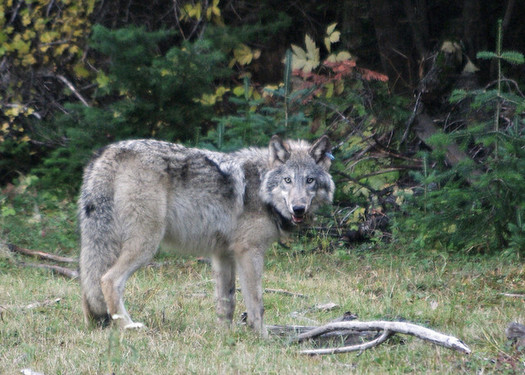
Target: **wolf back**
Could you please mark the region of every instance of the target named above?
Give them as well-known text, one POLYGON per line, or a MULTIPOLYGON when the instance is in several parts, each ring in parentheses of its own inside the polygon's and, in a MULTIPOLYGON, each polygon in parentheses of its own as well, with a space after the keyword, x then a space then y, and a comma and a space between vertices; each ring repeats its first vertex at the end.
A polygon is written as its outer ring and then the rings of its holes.
POLYGON ((215 289, 218 319, 227 324, 231 322, 235 305, 235 276, 237 271, 248 314, 248 324, 264 335, 262 295, 262 273, 265 249, 280 235, 300 224, 320 205, 331 202, 335 186, 329 173, 331 147, 326 135, 312 145, 304 141, 283 141, 274 135, 267 149, 250 148, 231 153, 213 152, 155 140, 138 140, 118 142, 100 150, 86 168, 79 203, 79 218, 81 234, 80 268, 83 308, 86 322, 116 320, 124 329, 142 325, 132 321, 124 306, 123 293, 126 281, 137 269, 149 262, 162 242, 180 251, 192 254, 210 256, 216 284, 215 289))

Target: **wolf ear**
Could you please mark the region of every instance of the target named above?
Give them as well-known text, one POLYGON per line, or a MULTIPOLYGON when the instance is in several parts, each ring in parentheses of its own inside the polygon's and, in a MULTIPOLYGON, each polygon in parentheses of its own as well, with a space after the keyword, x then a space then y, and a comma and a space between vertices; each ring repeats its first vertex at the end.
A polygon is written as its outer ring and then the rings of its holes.
POLYGON ((316 163, 323 167, 324 169, 329 170, 333 156, 331 156, 331 144, 328 136, 324 135, 316 141, 312 146, 309 151, 310 156, 314 159, 316 163))
POLYGON ((289 146, 281 140, 279 136, 273 135, 270 141, 269 146, 269 161, 271 166, 275 166, 277 164, 284 164, 288 159, 290 157, 289 146))

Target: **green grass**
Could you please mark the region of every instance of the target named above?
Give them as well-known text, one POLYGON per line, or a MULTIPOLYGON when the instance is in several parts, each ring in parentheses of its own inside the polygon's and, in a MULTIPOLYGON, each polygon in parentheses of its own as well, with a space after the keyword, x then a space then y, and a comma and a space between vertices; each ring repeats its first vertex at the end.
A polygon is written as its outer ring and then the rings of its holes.
MULTIPOLYGON (((235 374, 258 373, 278 374, 403 373, 522 373, 525 358, 506 342, 505 327, 512 321, 525 322, 524 299, 504 296, 500 293, 525 293, 525 270, 521 261, 493 256, 474 256, 454 255, 433 251, 413 253, 395 249, 353 249, 339 246, 335 252, 313 251, 309 241, 303 239, 292 244, 291 249, 275 246, 268 250, 264 280, 265 287, 305 294, 308 299, 272 293, 265 294, 265 317, 268 324, 322 324, 351 310, 362 320, 404 319, 461 338, 474 352, 468 356, 406 336, 398 336, 376 348, 363 352, 310 358, 297 353, 312 344, 290 345, 286 339, 272 336, 267 340, 261 339, 237 322, 244 307, 239 292, 235 323, 230 331, 217 325, 214 309, 212 276, 209 264, 190 258, 173 256, 163 252, 155 259, 159 264, 139 270, 129 281, 126 290, 126 304, 133 319, 147 325, 144 330, 122 332, 113 328, 85 328, 83 321, 78 283, 45 270, 21 267, 19 261, 36 261, 0 251, 0 306, 4 307, 0 322, 0 374, 18 374, 26 367, 45 374, 235 374), (332 311, 315 311, 311 306, 332 301, 341 307, 332 311), (59 303, 32 309, 24 308, 30 303, 61 298, 59 303)), ((18 214, 0 218, 0 234, 4 241, 35 249, 76 256, 76 240, 74 204, 57 200, 51 205, 35 199, 13 204, 18 214), (35 203, 41 216, 35 219, 35 203)))

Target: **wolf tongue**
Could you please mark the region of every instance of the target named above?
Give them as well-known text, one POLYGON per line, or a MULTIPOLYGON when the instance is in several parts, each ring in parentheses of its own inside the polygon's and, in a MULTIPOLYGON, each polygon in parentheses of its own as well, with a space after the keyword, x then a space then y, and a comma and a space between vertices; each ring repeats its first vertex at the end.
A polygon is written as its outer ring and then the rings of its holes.
POLYGON ((303 222, 303 217, 298 217, 294 215, 292 215, 292 219, 294 223, 299 223, 303 222))

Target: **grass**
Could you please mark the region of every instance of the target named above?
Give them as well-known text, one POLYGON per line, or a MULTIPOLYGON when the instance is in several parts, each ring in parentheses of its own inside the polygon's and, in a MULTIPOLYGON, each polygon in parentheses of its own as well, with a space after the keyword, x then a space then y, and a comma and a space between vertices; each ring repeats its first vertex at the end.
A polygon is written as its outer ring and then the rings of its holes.
MULTIPOLYGON (((19 266, 19 261, 33 261, 21 256, 0 252, 0 305, 4 307, 0 322, 0 374, 19 374, 24 367, 46 374, 228 374, 261 373, 267 374, 414 373, 523 373, 525 356, 516 351, 505 338, 505 327, 512 321, 525 322, 524 298, 505 297, 502 293, 525 293, 525 270, 521 261, 493 256, 468 256, 432 251, 414 253, 390 248, 349 248, 340 244, 335 252, 314 250, 310 240, 298 239, 289 250, 277 245, 268 250, 264 280, 265 287, 305 294, 308 298, 272 293, 265 294, 265 318, 268 324, 320 324, 341 316, 346 310, 357 314, 361 320, 404 319, 461 338, 474 352, 468 356, 406 336, 397 336, 381 346, 364 352, 320 357, 308 357, 298 354, 298 350, 312 344, 290 345, 285 338, 260 339, 237 321, 229 331, 217 325, 214 311, 213 286, 210 266, 193 258, 182 258, 163 252, 156 257, 157 264, 140 270, 128 281, 125 302, 132 317, 148 327, 144 330, 122 332, 113 328, 86 328, 83 322, 78 283, 44 270, 19 266), (312 306, 333 301, 341 307, 331 311, 317 311, 312 306), (25 308, 30 303, 61 298, 60 302, 32 309, 25 308)), ((15 209, 17 214, 0 217, 0 234, 4 241, 40 250, 76 256, 75 206, 66 200, 37 197, 20 201, 3 200, 15 209)), ((239 292, 236 318, 245 310, 239 292)))

